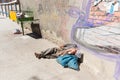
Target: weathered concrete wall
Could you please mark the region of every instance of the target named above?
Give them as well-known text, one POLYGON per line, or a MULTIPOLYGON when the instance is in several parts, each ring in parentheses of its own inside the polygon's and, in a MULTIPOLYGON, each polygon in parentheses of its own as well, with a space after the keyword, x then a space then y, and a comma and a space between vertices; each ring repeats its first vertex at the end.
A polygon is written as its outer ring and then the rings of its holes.
POLYGON ((84 54, 84 62, 86 66, 87 66, 89 71, 90 71, 94 74, 95 74, 97 78, 98 76, 98 80, 115 80, 114 75, 116 66, 116 62, 115 62, 111 60, 107 60, 103 58, 93 55, 87 50, 85 49, 81 49, 81 52, 85 53, 84 54))
POLYGON ((44 37, 49 39, 53 37, 54 37, 53 40, 54 38, 53 42, 56 38, 56 40, 58 39, 59 41, 54 41, 57 42, 64 43, 64 41, 69 42, 70 42, 70 34, 72 26, 74 22, 73 18, 72 20, 71 18, 68 14, 67 12, 70 7, 71 6, 75 6, 80 7, 80 4, 78 4, 82 1, 76 0, 28 0, 30 1, 24 0, 19 0, 21 1, 22 9, 26 10, 30 10, 34 11, 34 15, 36 19, 40 19, 39 23, 40 23, 42 31, 43 38, 44 37), (46 34, 48 33, 48 35, 44 35, 46 34))

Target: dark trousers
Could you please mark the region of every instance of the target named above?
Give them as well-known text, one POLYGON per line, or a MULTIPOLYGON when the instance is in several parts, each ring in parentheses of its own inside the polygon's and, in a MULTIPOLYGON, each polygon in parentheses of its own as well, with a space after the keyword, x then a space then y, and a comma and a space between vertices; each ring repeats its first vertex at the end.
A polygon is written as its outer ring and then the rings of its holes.
POLYGON ((62 50, 56 47, 52 48, 48 48, 47 50, 43 51, 41 51, 42 58, 53 59, 58 57, 60 55, 56 54, 61 52, 59 51, 63 51, 62 50))

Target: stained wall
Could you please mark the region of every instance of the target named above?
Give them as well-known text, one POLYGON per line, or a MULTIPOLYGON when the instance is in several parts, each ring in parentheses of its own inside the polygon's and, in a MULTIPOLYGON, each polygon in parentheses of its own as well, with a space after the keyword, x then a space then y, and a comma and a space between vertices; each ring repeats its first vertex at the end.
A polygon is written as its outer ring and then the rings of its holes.
POLYGON ((81 1, 79 0, 28 0, 30 1, 26 0, 19 0, 21 1, 21 5, 22 9, 26 10, 30 10, 34 11, 34 15, 36 19, 39 19, 39 24, 40 22, 43 37, 47 38, 57 43, 58 43, 58 40, 60 43, 69 42, 70 42, 70 36, 73 23, 74 25, 75 19, 71 18, 68 14, 68 11, 71 6, 75 6, 80 8, 81 6, 81 1), (45 34, 49 33, 48 34, 48 35, 45 34))

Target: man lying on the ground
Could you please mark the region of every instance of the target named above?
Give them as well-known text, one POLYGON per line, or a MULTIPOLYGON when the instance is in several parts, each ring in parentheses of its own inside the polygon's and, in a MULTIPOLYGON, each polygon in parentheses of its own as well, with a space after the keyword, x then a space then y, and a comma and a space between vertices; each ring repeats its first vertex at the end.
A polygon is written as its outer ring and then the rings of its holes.
POLYGON ((59 47, 57 47, 49 48, 45 50, 40 52, 41 53, 36 53, 35 51, 35 54, 36 58, 40 59, 43 58, 47 58, 48 59, 53 58, 57 58, 58 56, 66 54, 66 53, 71 54, 75 54, 77 52, 77 48, 78 48, 76 44, 66 44, 64 45, 63 45, 59 47))
POLYGON ((51 59, 58 58, 56 59, 58 63, 62 65, 63 67, 67 67, 77 70, 79 70, 79 64, 83 62, 83 53, 82 55, 78 49, 77 45, 75 44, 65 44, 65 45, 58 47, 60 48, 56 47, 47 49, 45 51, 41 51, 41 53, 35 53, 36 58, 40 59, 43 58, 51 59))

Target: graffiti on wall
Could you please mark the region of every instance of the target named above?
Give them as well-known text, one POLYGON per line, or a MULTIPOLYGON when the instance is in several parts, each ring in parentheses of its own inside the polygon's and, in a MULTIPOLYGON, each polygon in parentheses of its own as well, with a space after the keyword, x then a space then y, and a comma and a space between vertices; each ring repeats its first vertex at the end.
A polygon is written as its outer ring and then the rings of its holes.
POLYGON ((58 0, 60 1, 56 0, 55 3, 56 10, 58 11, 59 15, 65 15, 66 13, 66 9, 67 9, 69 4, 69 0, 58 0))
POLYGON ((119 16, 120 12, 120 4, 119 6, 120 2, 119 0, 116 0, 107 1, 97 0, 99 1, 95 0, 94 3, 95 4, 92 4, 90 15, 90 18, 95 19, 97 20, 93 22, 95 23, 99 21, 102 21, 103 24, 108 24, 112 22, 120 22, 120 14, 119 16))
MULTIPOLYGON (((72 35, 74 35, 78 38, 79 37, 78 41, 80 41, 84 40, 83 42, 89 43, 91 45, 99 46, 100 49, 100 45, 103 50, 104 48, 106 52, 111 53, 119 54, 120 52, 120 44, 118 44, 120 40, 119 37, 120 32, 119 31, 120 27, 118 26, 120 26, 119 21, 120 23, 119 19, 120 17, 116 14, 120 14, 120 10, 119 12, 120 7, 118 5, 117 8, 118 8, 117 10, 115 6, 114 8, 114 12, 110 12, 111 6, 109 10, 108 8, 108 11, 104 11, 104 12, 99 9, 101 8, 99 7, 100 8, 96 7, 100 10, 95 11, 94 11, 91 9, 97 6, 95 5, 91 4, 92 7, 87 9, 89 9, 89 14, 85 13, 87 11, 80 11, 79 8, 75 7, 73 7, 69 10, 69 14, 71 17, 78 18, 76 22, 72 27, 77 29, 75 30, 79 32, 73 32, 72 35), (82 34, 82 36, 80 36, 77 34, 82 34), (99 42, 94 43, 95 40, 99 42), (86 16, 90 16, 88 17, 86 19, 86 16), (74 34, 73 33, 76 33, 76 35, 74 34), (90 38, 89 36, 90 34, 90 38), (107 39, 106 37, 107 35, 107 39), (103 47, 101 46, 105 46, 103 47), (116 10, 118 11, 115 11, 116 10), (115 17, 117 18, 114 18, 115 17), (111 19, 112 18, 114 19, 111 19), (105 47, 106 46, 106 49, 105 47)), ((113 3, 115 3, 114 1, 113 3)))
POLYGON ((37 10, 39 14, 42 14, 43 13, 43 9, 42 4, 39 4, 38 6, 38 10, 37 10))
POLYGON ((82 8, 80 9, 76 7, 71 7, 69 11, 69 15, 74 18, 77 18, 76 22, 73 25, 71 33, 71 38, 73 42, 78 44, 81 48, 83 47, 89 51, 91 51, 94 55, 104 58, 102 59, 107 59, 111 60, 116 61, 117 64, 115 70, 114 76, 116 80, 119 80, 120 78, 120 44, 120 14, 120 6, 118 4, 120 3, 119 0, 112 0, 109 2, 108 2, 101 0, 94 0, 96 1, 92 3, 92 0, 85 0, 82 2, 87 2, 87 5, 82 5, 82 8), (108 6, 109 4, 109 8, 108 6), (106 9, 105 7, 106 5, 106 9), (96 2, 97 1, 99 2, 96 2), (109 53, 111 54, 108 54, 109 53))

